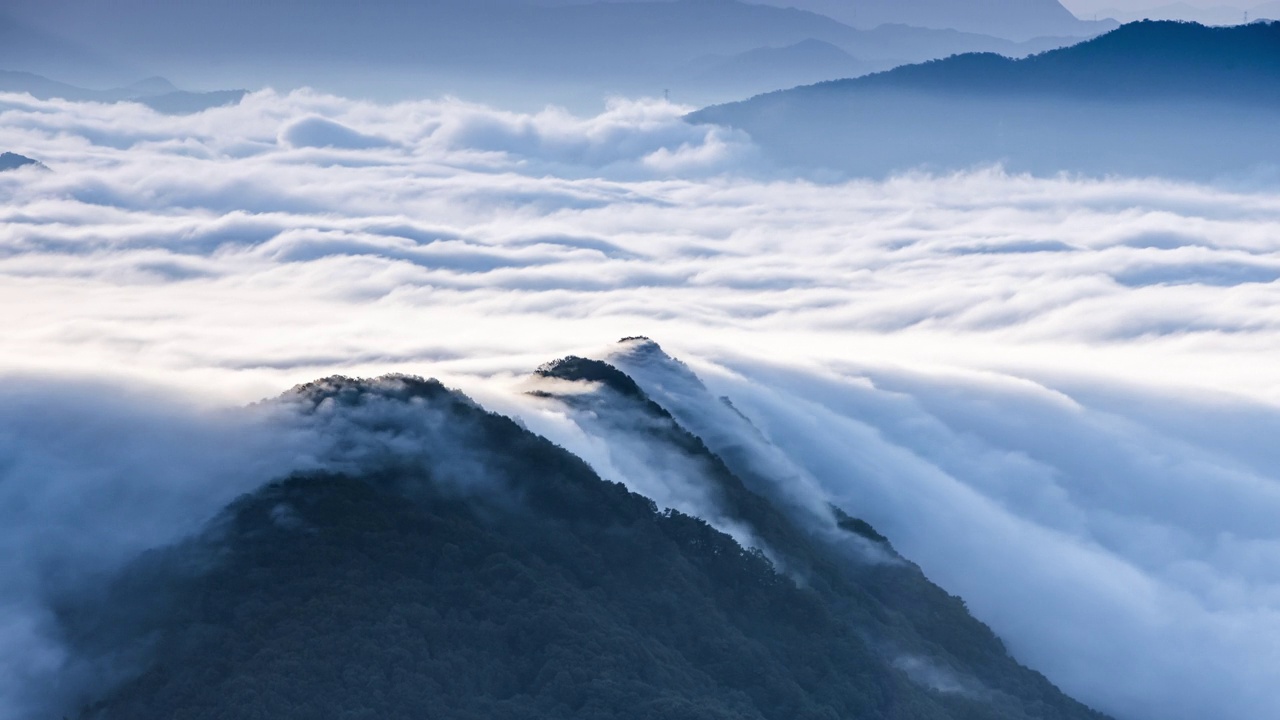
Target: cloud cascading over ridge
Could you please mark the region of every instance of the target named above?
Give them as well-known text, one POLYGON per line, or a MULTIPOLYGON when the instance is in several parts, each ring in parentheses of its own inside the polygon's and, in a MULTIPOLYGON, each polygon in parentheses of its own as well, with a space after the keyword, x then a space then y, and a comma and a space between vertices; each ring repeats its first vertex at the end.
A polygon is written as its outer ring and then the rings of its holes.
MULTIPOLYGON (((1007 639, 1016 654, 1083 699, 1124 717, 1252 717, 1280 703, 1271 641, 1280 631, 1274 507, 1280 328, 1280 196, 1272 188, 1195 185, 1152 179, 1031 178, 986 168, 944 177, 912 173, 881 181, 793 178, 767 166, 740 132, 680 122, 684 108, 652 101, 617 101, 598 117, 511 113, 450 100, 376 105, 306 92, 250 94, 241 104, 184 117, 161 116, 141 106, 71 103, 0 94, 0 148, 40 159, 50 170, 0 173, 0 307, 7 308, 0 372, 142 377, 241 402, 332 372, 375 374, 398 369, 456 379, 483 401, 503 395, 508 377, 572 349, 643 331, 691 359, 715 392, 728 395, 821 490, 865 517, 1007 639)), ((535 412, 521 402, 505 401, 509 412, 535 412)))
POLYGON ((999 632, 1017 658, 1040 670, 1073 695, 1120 718, 1258 717, 1278 703, 1275 639, 1280 632, 1280 609, 1275 559, 1280 552, 1280 535, 1274 523, 1280 500, 1271 436, 1280 420, 1275 406, 1242 403, 1236 407, 1074 382, 1043 382, 986 373, 936 375, 852 363, 823 371, 799 370, 740 359, 704 370, 714 389, 725 394, 842 506, 870 521, 941 585, 965 598, 972 612, 999 632))

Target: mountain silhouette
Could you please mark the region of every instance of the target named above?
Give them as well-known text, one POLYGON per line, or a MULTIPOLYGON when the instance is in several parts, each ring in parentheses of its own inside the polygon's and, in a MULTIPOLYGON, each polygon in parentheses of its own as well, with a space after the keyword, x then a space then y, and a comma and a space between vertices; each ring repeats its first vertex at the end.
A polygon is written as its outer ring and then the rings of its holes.
POLYGON ((1020 40, 1046 36, 1091 36, 1114 28, 1117 23, 1104 21, 1084 21, 1077 18, 1057 0, 769 0, 771 4, 795 7, 827 15, 855 27, 871 28, 884 24, 904 24, 927 28, 952 29, 1020 40))
POLYGON ((5 171, 13 170, 24 167, 32 167, 45 168, 43 164, 31 158, 11 152, 0 153, 0 172, 5 171))
POLYGON ((967 94, 1067 96, 1082 99, 1129 100, 1156 98, 1199 98, 1230 100, 1247 104, 1280 104, 1280 23, 1257 23, 1244 26, 1215 28, 1193 23, 1169 21, 1141 21, 1079 44, 1016 60, 992 54, 970 54, 899 68, 852 81, 838 81, 826 87, 882 87, 967 94))
POLYGON ((472 96, 490 91, 497 97, 528 95, 542 105, 568 91, 590 95, 596 104, 604 94, 658 94, 666 87, 679 97, 732 98, 859 71, 879 70, 959 52, 984 51, 1021 55, 1063 45, 1069 40, 1052 38, 1016 42, 988 35, 896 25, 857 29, 818 13, 730 0, 674 0, 667 2, 595 2, 552 4, 511 0, 344 1, 214 2, 207 0, 157 4, 146 0, 120 0, 109 5, 91 0, 14 0, 10 12, 26 25, 73 38, 76 43, 135 67, 152 68, 199 85, 307 85, 365 96, 397 83, 417 94, 451 92, 472 96), (744 72, 705 76, 689 71, 708 55, 729 58, 756 51, 773 55, 767 78, 744 72), (826 43, 857 59, 857 64, 829 68, 838 74, 817 77, 812 56, 802 52, 769 52, 811 41, 826 43))
POLYGON ((729 88, 755 84, 773 85, 780 88, 809 79, 814 82, 835 78, 860 75, 873 68, 833 44, 810 38, 788 46, 757 48, 730 56, 710 56, 699 58, 689 63, 688 69, 699 82, 729 88))
POLYGON ((744 129, 780 164, 876 175, 911 168, 950 170, 999 162, 1012 169, 1043 173, 1071 171, 1099 174, 1156 174, 1205 179, 1278 164, 1280 157, 1269 138, 1280 111, 1280 22, 1213 28, 1191 23, 1146 21, 1133 23, 1086 42, 1017 60, 992 54, 964 54, 861 77, 800 87, 698 111, 688 120, 725 124, 744 129))
POLYGON ((95 102, 135 102, 146 105, 159 112, 178 115, 198 112, 215 107, 236 104, 247 94, 245 90, 232 90, 205 92, 181 91, 164 78, 152 77, 127 86, 105 90, 92 90, 57 81, 33 73, 0 70, 0 92, 27 93, 38 99, 60 99, 95 102))
MULTIPOLYGON (((332 377, 301 386, 273 402, 326 429, 345 469, 293 475, 243 496, 191 540, 148 553, 96 589, 61 599, 56 613, 68 646, 91 681, 77 699, 80 718, 366 717, 389 718, 827 718, 1104 720, 1010 657, 1000 640, 866 524, 833 507, 818 516, 777 503, 744 479, 720 456, 617 366, 598 360, 570 356, 541 367, 532 379, 534 400, 581 418, 621 457, 629 454, 705 498, 710 519, 668 508, 600 476, 582 459, 437 382, 401 375, 368 380, 332 377), (755 540, 745 545, 716 527, 725 522, 755 540)), ((653 343, 631 339, 622 348, 679 383, 698 381, 653 343)))

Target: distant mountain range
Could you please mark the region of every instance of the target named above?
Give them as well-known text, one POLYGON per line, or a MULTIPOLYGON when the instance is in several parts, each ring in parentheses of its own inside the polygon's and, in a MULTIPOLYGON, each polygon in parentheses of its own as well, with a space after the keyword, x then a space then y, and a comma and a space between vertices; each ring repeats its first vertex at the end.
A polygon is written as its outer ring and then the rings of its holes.
POLYGON ((1129 101, 1157 98, 1229 100, 1247 105, 1280 103, 1280 23, 1259 23, 1248 26, 1213 28, 1193 23, 1147 21, 1126 25, 1121 29, 1080 44, 1017 60, 990 54, 969 54, 900 68, 858 79, 823 84, 823 90, 878 87, 964 94, 1010 95, 1024 97, 1034 95, 1129 101))
POLYGON ((709 393, 694 374, 647 339, 623 340, 613 363, 572 356, 544 365, 531 379, 535 401, 582 422, 613 457, 640 460, 656 479, 703 499, 703 517, 672 509, 600 477, 583 459, 434 381, 397 375, 368 381, 333 376, 296 388, 274 402, 321 430, 347 462, 344 471, 308 472, 281 479, 234 502, 191 540, 146 554, 98 587, 58 602, 58 621, 77 668, 101 681, 79 699, 82 720, 158 718, 390 718, 564 720, 828 720, 1107 720, 1011 659, 998 637, 968 614, 963 601, 936 587, 869 525, 834 507, 796 504, 789 478, 769 476, 750 449, 765 441, 746 418, 709 393), (681 389, 679 412, 663 405, 621 368, 641 367, 669 393, 681 389), (692 413, 714 421, 713 431, 700 438, 680 419, 692 413))
MULTIPOLYGON (((1066 44, 1104 28, 1078 23, 1054 27, 1053 37, 1009 39, 953 29, 912 27, 902 22, 861 30, 815 12, 728 0, 684 0, 545 4, 515 0, 375 0, 359 3, 336 0, 258 2, 197 0, 160 4, 145 0, 10 0, 5 13, 26 32, 55 36, 82 54, 110 58, 118 65, 152 68, 191 83, 209 86, 308 85, 360 95, 375 95, 388 86, 417 95, 452 92, 465 96, 526 94, 557 101, 572 90, 598 99, 609 93, 658 95, 668 88, 677 99, 725 99, 970 51, 992 51, 1016 57, 1066 44), (815 42, 832 46, 853 60, 833 63, 832 52, 814 52, 815 42), (712 70, 716 57, 728 65, 712 70)), ((13 69, 41 73, 48 55, 31 52, 24 66, 21 52, 0 53, 0 61, 13 69)))
POLYGON ((874 174, 917 167, 945 170, 998 161, 1013 169, 1038 172, 1147 173, 1202 177, 1243 171, 1257 165, 1280 165, 1280 151, 1272 138, 1280 113, 1280 22, 1216 28, 1190 23, 1148 21, 1130 24, 1090 41, 1018 60, 991 54, 965 54, 854 79, 821 83, 705 109, 689 116, 690 121, 726 124, 746 130, 780 163, 874 174))
POLYGON ((1133 22, 1146 19, 1153 20, 1180 20, 1197 22, 1208 25, 1232 25, 1267 19, 1280 20, 1280 1, 1272 0, 1264 3, 1239 5, 1226 3, 1209 6, 1192 5, 1185 2, 1176 2, 1137 10, 1114 7, 1102 7, 1095 12, 1099 17, 1116 19, 1121 22, 1133 22))
POLYGON ((1057 0, 764 0, 769 4, 785 7, 789 6, 826 15, 854 27, 871 28, 884 24, 904 24, 928 28, 952 29, 1018 40, 1049 36, 1089 36, 1112 29, 1118 24, 1112 20, 1091 21, 1079 19, 1057 0))
POLYGON ((696 82, 709 86, 742 87, 754 84, 783 87, 790 83, 806 83, 800 79, 807 77, 809 82, 819 82, 827 79, 860 76, 876 68, 860 60, 833 44, 812 38, 784 47, 763 47, 728 56, 706 56, 689 63, 689 71, 696 82))
POLYGON ((0 70, 0 92, 25 93, 40 99, 60 99, 96 102, 138 102, 166 114, 188 114, 215 107, 238 103, 247 92, 243 90, 200 92, 181 91, 164 78, 154 77, 123 87, 106 90, 89 90, 31 73, 0 70))

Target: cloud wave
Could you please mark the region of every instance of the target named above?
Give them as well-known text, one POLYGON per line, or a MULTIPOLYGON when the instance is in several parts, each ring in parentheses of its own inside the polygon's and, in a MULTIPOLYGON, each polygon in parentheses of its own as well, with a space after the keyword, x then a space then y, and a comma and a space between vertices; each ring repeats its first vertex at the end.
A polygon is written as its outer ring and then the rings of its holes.
MULTIPOLYGON (((730 396, 777 447, 761 453, 866 517, 1007 639, 1017 654, 1071 691, 1120 716, 1255 718, 1280 704, 1272 641, 1280 632, 1274 518, 1280 331, 1280 195, 1267 186, 1210 186, 1146 178, 1030 178, 990 168, 946 176, 907 174, 877 182, 783 176, 766 165, 742 133, 682 123, 684 108, 657 101, 617 101, 595 118, 555 110, 520 114, 449 100, 379 105, 309 92, 264 93, 184 118, 160 115, 140 105, 74 103, 0 94, 0 147, 41 160, 51 172, 0 172, 0 306, 7 309, 0 370, 12 383, 35 372, 121 379, 139 376, 225 401, 253 400, 332 371, 370 375, 399 370, 439 376, 510 412, 531 412, 505 397, 505 382, 548 359, 640 331, 658 338, 677 355, 700 358, 712 391, 730 396)), ((606 463, 598 440, 544 418, 547 433, 561 432, 606 463)), ((19 428, 5 426, 0 442, 12 443, 19 428)))

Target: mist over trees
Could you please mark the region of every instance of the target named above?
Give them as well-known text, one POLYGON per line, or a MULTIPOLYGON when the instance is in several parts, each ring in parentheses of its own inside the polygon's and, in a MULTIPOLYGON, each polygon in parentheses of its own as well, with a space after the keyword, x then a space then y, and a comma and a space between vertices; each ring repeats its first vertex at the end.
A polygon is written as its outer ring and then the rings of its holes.
POLYGON ((358 458, 359 472, 311 472, 277 481, 234 502, 196 538, 147 553, 92 593, 67 595, 55 606, 64 638, 88 682, 76 698, 80 718, 220 717, 557 718, 1101 718, 1013 660, 992 632, 969 616, 962 601, 935 587, 867 524, 832 509, 847 542, 814 533, 790 514, 749 491, 722 462, 621 372, 599 361, 571 358, 545 367, 540 376, 584 388, 601 412, 626 415, 656 456, 676 453, 711 470, 730 515, 764 541, 776 562, 685 513, 669 510, 600 477, 582 460, 437 383, 404 376, 370 381, 331 378, 299 388, 278 401, 327 424, 344 459, 358 458), (847 541, 879 545, 888 559, 874 562, 848 553, 847 541), (131 669, 131 678, 110 682, 104 667, 131 669))

